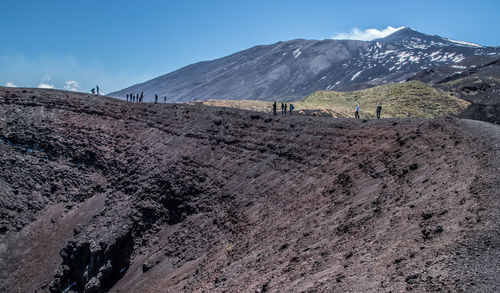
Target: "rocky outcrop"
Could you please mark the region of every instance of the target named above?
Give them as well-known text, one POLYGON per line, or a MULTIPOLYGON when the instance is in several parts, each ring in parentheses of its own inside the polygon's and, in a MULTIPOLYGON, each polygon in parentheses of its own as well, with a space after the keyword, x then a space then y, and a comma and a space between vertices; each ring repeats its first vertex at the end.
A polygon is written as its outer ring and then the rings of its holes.
POLYGON ((61 249, 60 254, 63 260, 62 264, 56 271, 54 280, 49 287, 50 292, 60 292, 70 289, 77 292, 93 293, 102 291, 112 287, 125 273, 130 263, 130 259, 133 251, 134 241, 131 222, 126 220, 117 222, 110 227, 101 227, 99 231, 106 231, 106 234, 92 235, 96 233, 96 227, 86 233, 75 230, 78 235, 73 239, 67 242, 61 249))

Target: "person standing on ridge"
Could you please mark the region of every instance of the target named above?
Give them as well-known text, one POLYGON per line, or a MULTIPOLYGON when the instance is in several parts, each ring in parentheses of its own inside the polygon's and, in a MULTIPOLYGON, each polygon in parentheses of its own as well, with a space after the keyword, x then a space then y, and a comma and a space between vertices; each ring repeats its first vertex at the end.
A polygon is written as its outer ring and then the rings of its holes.
POLYGON ((273 114, 276 115, 278 114, 276 113, 277 111, 277 105, 276 100, 273 104, 273 114))
POLYGON ((158 100, 158 96, 159 95, 155 94, 155 104, 157 104, 158 100))
POLYGON ((129 99, 129 94, 126 94, 126 100, 128 103, 129 99))
POLYGON ((281 113, 283 116, 284 112, 284 105, 285 104, 281 103, 281 113))
POLYGON ((144 97, 144 95, 142 91, 141 90, 141 94, 140 97, 139 102, 142 102, 144 97))
POLYGON ((289 112, 290 110, 290 115, 292 115, 294 109, 294 105, 292 104, 290 104, 290 108, 289 112))
POLYGON ((356 104, 355 107, 355 118, 358 119, 360 118, 359 114, 359 110, 360 108, 358 104, 356 104))
POLYGON ((98 85, 96 85, 97 95, 99 95, 99 89, 98 85))
POLYGON ((166 96, 162 97, 164 98, 164 103, 166 103, 166 96))
POLYGON ((381 103, 379 103, 376 109, 376 113, 377 119, 380 119, 382 106, 381 107, 381 103))
POLYGON ((92 88, 91 91, 92 95, 95 95, 95 88, 92 88))
POLYGON ((285 102, 284 109, 284 113, 286 116, 287 112, 287 105, 285 102))

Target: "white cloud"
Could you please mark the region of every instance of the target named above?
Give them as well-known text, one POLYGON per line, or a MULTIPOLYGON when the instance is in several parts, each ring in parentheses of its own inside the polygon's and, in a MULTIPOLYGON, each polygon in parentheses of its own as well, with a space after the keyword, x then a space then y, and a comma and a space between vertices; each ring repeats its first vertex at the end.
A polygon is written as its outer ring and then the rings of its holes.
POLYGON ((66 90, 73 91, 80 91, 80 87, 78 82, 74 80, 68 80, 70 81, 65 81, 65 83, 64 87, 66 90))
POLYGON ((50 84, 51 79, 50 75, 44 75, 46 76, 42 77, 40 84, 39 83, 38 88, 41 88, 50 89, 54 88, 54 85, 52 84, 50 84))
POLYGON ((353 28, 350 33, 341 33, 336 35, 331 38, 333 39, 340 39, 359 40, 368 41, 376 39, 385 37, 405 27, 403 27, 395 28, 394 27, 388 26, 386 29, 380 30, 374 28, 364 29, 366 30, 361 30, 357 28, 353 28))
POLYGON ((52 84, 40 83, 38 86, 38 88, 51 89, 55 88, 54 87, 54 85, 52 84))
POLYGON ((15 82, 7 81, 5 85, 7 87, 18 87, 13 83, 15 82))
POLYGON ((82 59, 73 55, 39 55, 29 56, 19 53, 5 52, 0 49, 0 85, 3 86, 6 81, 11 81, 22 82, 22 85, 17 86, 36 87, 42 83, 46 85, 52 85, 56 89, 64 89, 65 81, 70 80, 75 80, 78 82, 80 91, 89 92, 91 88, 95 87, 96 83, 103 89, 99 91, 103 93, 105 88, 109 92, 122 89, 131 85, 146 81, 166 73, 165 71, 157 70, 139 71, 131 69, 123 64, 116 67, 109 66, 96 59, 82 59), (50 73, 51 81, 41 81, 41 77, 50 73))

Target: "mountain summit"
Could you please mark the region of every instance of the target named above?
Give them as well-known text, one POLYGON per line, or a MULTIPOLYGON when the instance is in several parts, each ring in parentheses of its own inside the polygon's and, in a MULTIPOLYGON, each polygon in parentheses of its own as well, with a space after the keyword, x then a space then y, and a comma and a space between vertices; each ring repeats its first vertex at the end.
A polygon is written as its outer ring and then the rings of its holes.
POLYGON ((428 37, 428 35, 419 32, 409 27, 402 27, 402 28, 383 38, 378 39, 380 40, 384 40, 386 41, 404 38, 419 37, 428 37))
POLYGON ((474 55, 500 55, 500 47, 484 47, 466 42, 450 40, 439 36, 428 35, 407 27, 405 27, 385 37, 371 41, 343 40, 307 40, 299 39, 267 45, 256 46, 219 59, 196 63, 159 77, 110 94, 112 96, 125 99, 126 94, 144 92, 147 101, 152 101, 154 95, 165 96, 169 102, 185 102, 197 100, 218 99, 293 100, 302 98, 317 90, 333 90, 340 91, 361 89, 383 84, 404 81, 422 70, 445 65, 452 65, 474 55))

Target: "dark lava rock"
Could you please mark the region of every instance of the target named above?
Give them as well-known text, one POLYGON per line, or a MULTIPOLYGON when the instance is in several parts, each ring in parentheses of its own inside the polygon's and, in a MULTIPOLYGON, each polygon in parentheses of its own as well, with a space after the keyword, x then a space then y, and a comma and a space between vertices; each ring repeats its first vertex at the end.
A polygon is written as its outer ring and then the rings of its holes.
POLYGON ((145 272, 149 271, 154 265, 152 263, 148 262, 147 262, 143 264, 142 267, 142 271, 145 272))
POLYGON ((431 212, 427 213, 422 213, 422 218, 425 220, 427 220, 433 217, 433 213, 431 212))
POLYGON ((420 274, 419 273, 415 273, 415 274, 408 275, 405 279, 405 282, 409 283, 407 284, 412 284, 416 283, 416 281, 420 278, 420 274))
POLYGON ((122 268, 128 267, 130 260, 130 256, 133 250, 133 243, 131 225, 125 221, 109 229, 105 239, 98 243, 93 242, 89 242, 85 239, 94 239, 89 233, 96 233, 93 231, 86 231, 86 235, 79 234, 77 239, 67 242, 61 250, 61 255, 63 262, 56 274, 55 279, 50 286, 50 292, 60 292, 69 284, 75 283, 75 288, 77 291, 90 292, 97 292, 103 287, 109 287, 117 281, 123 273, 122 268))
POLYGON ((442 226, 437 226, 435 230, 434 229, 433 233, 438 234, 443 232, 444 231, 442 226))

